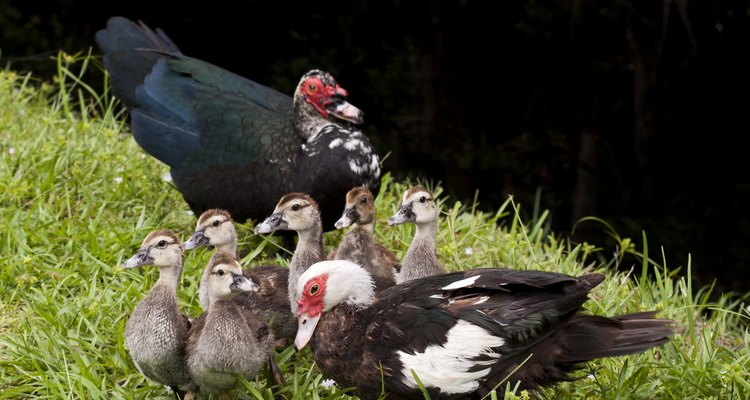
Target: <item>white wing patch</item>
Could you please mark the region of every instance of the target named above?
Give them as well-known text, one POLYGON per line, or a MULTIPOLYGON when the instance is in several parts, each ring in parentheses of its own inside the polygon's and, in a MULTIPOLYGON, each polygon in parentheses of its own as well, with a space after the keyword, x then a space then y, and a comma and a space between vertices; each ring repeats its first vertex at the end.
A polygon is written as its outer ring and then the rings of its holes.
POLYGON ((349 159, 349 166, 352 171, 356 174, 360 174, 366 169, 360 165, 357 161, 353 159, 349 159))
POLYGON ((409 354, 402 351, 396 352, 404 366, 402 372, 406 379, 405 384, 413 389, 418 387, 411 370, 417 375, 425 387, 437 387, 444 394, 457 394, 466 393, 476 390, 480 384, 479 380, 485 377, 489 372, 490 368, 469 372, 470 368, 480 365, 488 366, 496 362, 500 355, 492 350, 493 347, 499 347, 505 344, 504 339, 491 335, 487 330, 460 319, 457 324, 447 332, 447 341, 442 345, 430 345, 421 353, 409 354), (491 360, 479 361, 473 359, 479 356, 487 356, 491 360))
POLYGON ((333 140, 328 145, 330 149, 334 149, 334 148, 339 146, 343 143, 342 139, 338 138, 337 138, 333 140))
POLYGON ((370 161, 370 169, 373 170, 379 170, 379 157, 375 155, 372 155, 370 161))
POLYGON ((474 283, 481 275, 478 275, 471 277, 460 280, 452 283, 440 289, 443 290, 453 290, 465 287, 470 285, 474 283))

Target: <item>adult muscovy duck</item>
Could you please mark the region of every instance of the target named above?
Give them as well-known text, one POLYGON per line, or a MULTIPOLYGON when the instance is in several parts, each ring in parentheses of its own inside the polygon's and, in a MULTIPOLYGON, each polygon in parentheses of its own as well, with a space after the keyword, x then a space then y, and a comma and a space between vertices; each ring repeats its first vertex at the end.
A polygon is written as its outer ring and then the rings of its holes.
POLYGON ((292 98, 277 91, 200 60, 183 55, 165 33, 120 17, 112 17, 105 29, 96 33, 96 41, 104 53, 104 63, 110 75, 114 94, 129 108, 134 139, 146 152, 170 166, 174 184, 196 215, 212 208, 226 209, 237 221, 261 220, 280 197, 289 192, 307 192, 320 203, 326 229, 333 229, 341 199, 351 187, 364 185, 377 194, 380 175, 379 157, 367 137, 349 123, 360 124, 363 113, 347 102, 347 94, 326 71, 312 70, 302 77, 292 98))
MULTIPOLYGON (((580 363, 599 358, 637 353, 665 343, 672 332, 669 320, 655 319, 653 311, 609 317, 582 314, 581 308, 590 290, 603 280, 603 274, 591 274, 575 277, 549 272, 500 269, 479 269, 429 276, 393 286, 374 294, 372 277, 359 265, 343 260, 317 262, 301 276, 297 285, 299 326, 295 344, 300 350, 310 341, 315 361, 325 375, 344 387, 356 387, 358 395, 365 399, 377 399, 383 390, 391 397, 401 399, 424 399, 412 373, 416 374, 432 398, 453 399, 484 396, 507 378, 511 384, 520 380, 522 389, 532 389, 572 378, 569 374, 580 363)), ((503 385, 496 390, 503 396, 503 385)))

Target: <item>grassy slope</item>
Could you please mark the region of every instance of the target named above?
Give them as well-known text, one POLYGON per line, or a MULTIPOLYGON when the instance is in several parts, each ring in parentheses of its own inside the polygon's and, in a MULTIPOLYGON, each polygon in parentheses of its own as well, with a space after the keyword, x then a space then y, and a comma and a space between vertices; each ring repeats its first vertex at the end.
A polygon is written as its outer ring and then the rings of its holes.
MULTIPOLYGON (((5 70, 0 77, 0 294, 0 398, 168 398, 165 390, 137 373, 122 343, 125 318, 154 282, 158 273, 152 269, 124 271, 116 267, 136 250, 146 233, 157 228, 172 228, 185 238, 193 230, 194 218, 170 183, 160 178, 168 172, 165 166, 145 155, 128 134, 123 122, 102 101, 79 108, 73 99, 94 98, 83 87, 65 83, 76 79, 70 75, 55 83, 31 84, 28 79, 5 70)), ((695 398, 746 398, 750 397, 747 310, 727 296, 712 304, 693 294, 690 282, 659 266, 654 281, 642 276, 640 270, 631 276, 607 273, 609 278, 594 290, 587 306, 591 313, 609 315, 652 309, 660 310, 660 316, 677 320, 679 333, 666 346, 643 354, 588 363, 580 373, 583 379, 548 390, 545 397, 558 399, 695 398)), ((532 222, 520 220, 510 200, 493 215, 482 214, 460 204, 444 203, 438 242, 439 256, 449 269, 500 267, 556 271, 576 275, 591 269, 605 270, 606 266, 592 245, 574 247, 543 231, 544 215, 532 222)), ((278 357, 290 384, 281 390, 298 398, 340 398, 343 388, 323 388, 318 384, 325 378, 314 368, 308 350, 294 356, 290 347, 278 357)), ((200 312, 196 296, 198 275, 208 256, 200 251, 188 254, 179 297, 184 308, 195 316, 200 312)), ((250 224, 239 226, 245 266, 263 262, 275 247, 273 240, 253 237, 250 224)), ((376 232, 383 242, 402 256, 410 240, 412 227, 388 228, 382 217, 376 232)), ((392 214, 406 185, 386 179, 378 200, 379 216, 392 214)), ((272 398, 262 378, 247 383, 237 398, 272 398)), ((337 242, 340 232, 326 234, 327 245, 337 242)))

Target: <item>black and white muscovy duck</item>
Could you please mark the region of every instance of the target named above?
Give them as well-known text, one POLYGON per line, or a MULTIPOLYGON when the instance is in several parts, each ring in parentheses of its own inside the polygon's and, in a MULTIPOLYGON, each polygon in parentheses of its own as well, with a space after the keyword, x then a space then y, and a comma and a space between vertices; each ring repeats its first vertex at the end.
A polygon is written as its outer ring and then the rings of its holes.
POLYGON ((416 227, 415 235, 402 261, 402 266, 397 278, 397 283, 402 283, 410 280, 446 272, 444 268, 437 258, 436 244, 439 210, 432 194, 426 189, 420 186, 412 186, 403 195, 401 205, 396 213, 388 219, 388 226, 394 226, 406 223, 413 223, 416 227))
POLYGON ((343 237, 337 247, 330 252, 327 258, 331 260, 349 260, 360 265, 371 274, 375 282, 376 292, 396 284, 396 274, 401 268, 400 262, 394 253, 377 241, 374 232, 376 213, 373 194, 365 187, 355 187, 348 192, 346 196, 345 208, 340 219, 334 224, 338 230, 351 226, 349 230, 343 237))
POLYGON ((358 395, 365 399, 378 399, 383 389, 390 399, 424 399, 412 373, 416 374, 433 399, 459 399, 484 396, 495 388, 502 399, 504 386, 495 387, 507 378, 511 385, 520 380, 522 389, 532 389, 571 379, 569 373, 578 368, 580 363, 599 358, 637 353, 665 343, 672 333, 671 320, 655 319, 653 311, 609 317, 582 314, 582 306, 590 290, 605 278, 600 273, 575 277, 549 272, 500 269, 480 269, 436 275, 393 286, 375 294, 371 277, 362 267, 348 261, 338 260, 316 263, 301 276, 296 289, 299 297, 299 326, 295 344, 300 350, 310 342, 315 361, 326 377, 333 378, 341 387, 356 387, 358 395))
POLYGON ((114 94, 129 108, 134 139, 146 152, 169 166, 174 184, 196 215, 210 208, 226 209, 238 221, 261 220, 274 205, 275 200, 290 192, 304 192, 314 197, 320 205, 327 230, 333 229, 341 199, 351 187, 364 185, 377 194, 380 183, 380 159, 369 140, 360 130, 349 124, 361 124, 363 113, 347 102, 347 92, 326 72, 312 69, 302 77, 294 93, 294 98, 203 61, 183 55, 165 33, 120 17, 111 17, 105 30, 98 31, 95 38, 104 55, 104 63, 110 75, 114 94))

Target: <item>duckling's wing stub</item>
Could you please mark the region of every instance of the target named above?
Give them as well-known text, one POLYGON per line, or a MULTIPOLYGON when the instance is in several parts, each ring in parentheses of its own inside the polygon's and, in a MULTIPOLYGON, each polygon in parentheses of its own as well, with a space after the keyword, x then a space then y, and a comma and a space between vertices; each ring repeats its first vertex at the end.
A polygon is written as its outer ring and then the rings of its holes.
POLYGON ((244 275, 258 284, 260 289, 256 292, 240 295, 233 300, 244 309, 254 310, 263 321, 270 325, 275 338, 294 338, 297 328, 297 318, 291 313, 288 292, 288 283, 289 269, 276 265, 266 265, 247 269, 243 271, 244 275))

